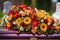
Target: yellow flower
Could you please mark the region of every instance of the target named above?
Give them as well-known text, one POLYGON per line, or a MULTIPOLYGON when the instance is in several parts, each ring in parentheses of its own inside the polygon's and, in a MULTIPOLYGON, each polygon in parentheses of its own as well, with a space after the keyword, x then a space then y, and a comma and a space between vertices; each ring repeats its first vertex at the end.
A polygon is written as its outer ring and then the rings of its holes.
POLYGON ((13 15, 11 13, 8 17, 8 21, 12 20, 13 15))
POLYGON ((40 18, 43 18, 44 17, 43 13, 42 13, 38 11, 37 13, 36 11, 36 16, 40 18))
POLYGON ((39 10, 41 13, 46 14, 46 11, 44 10, 39 10))
POLYGON ((46 32, 47 28, 47 24, 43 23, 40 25, 40 30, 44 32, 46 32))
POLYGON ((11 9, 15 9, 15 7, 17 6, 13 5, 12 4, 11 9))
POLYGON ((25 24, 30 24, 31 22, 31 18, 29 17, 25 17, 23 21, 25 24))
POLYGON ((16 21, 16 23, 19 27, 20 25, 20 24, 22 21, 21 17, 20 19, 19 17, 16 21))

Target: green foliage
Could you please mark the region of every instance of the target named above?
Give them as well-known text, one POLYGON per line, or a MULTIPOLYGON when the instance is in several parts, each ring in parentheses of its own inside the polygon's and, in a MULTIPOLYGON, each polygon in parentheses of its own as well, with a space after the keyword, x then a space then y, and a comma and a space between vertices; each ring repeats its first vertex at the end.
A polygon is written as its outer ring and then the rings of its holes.
POLYGON ((0 20, 3 16, 3 14, 1 10, 0 13, 0 20))
POLYGON ((22 3, 26 4, 28 7, 31 3, 33 7, 37 7, 37 9, 43 9, 47 11, 50 11, 51 4, 51 0, 34 0, 32 3, 32 0, 22 0, 22 3))
POLYGON ((50 3, 51 5, 51 0, 37 0, 37 9, 43 9, 47 11, 50 11, 50 5, 51 7, 50 3))
POLYGON ((30 6, 31 2, 31 0, 22 0, 22 3, 28 5, 26 6, 30 6))

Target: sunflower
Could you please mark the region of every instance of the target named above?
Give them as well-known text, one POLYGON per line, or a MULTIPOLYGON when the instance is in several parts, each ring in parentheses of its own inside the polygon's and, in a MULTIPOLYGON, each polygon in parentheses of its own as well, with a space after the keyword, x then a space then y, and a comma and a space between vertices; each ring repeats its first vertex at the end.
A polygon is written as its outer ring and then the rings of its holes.
POLYGON ((44 32, 46 32, 47 28, 47 24, 43 23, 40 25, 40 30, 44 32))
POLYGON ((30 24, 31 22, 31 18, 29 17, 25 17, 23 21, 25 24, 30 24))
POLYGON ((13 16, 11 13, 8 17, 8 21, 12 20, 13 16))
POLYGON ((45 16, 40 12, 36 12, 36 16, 40 18, 43 18, 45 16))
POLYGON ((19 17, 16 21, 16 23, 19 27, 20 25, 20 24, 22 21, 21 17, 20 19, 19 17))

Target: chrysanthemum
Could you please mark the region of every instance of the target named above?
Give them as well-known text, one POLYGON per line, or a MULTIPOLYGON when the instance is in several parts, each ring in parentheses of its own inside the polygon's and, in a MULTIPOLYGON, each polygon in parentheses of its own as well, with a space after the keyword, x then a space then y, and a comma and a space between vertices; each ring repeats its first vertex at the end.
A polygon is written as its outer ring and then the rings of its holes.
POLYGON ((40 25, 40 30, 44 32, 46 32, 47 28, 47 24, 43 23, 40 25))
POLYGON ((44 16, 42 13, 38 12, 36 12, 36 16, 40 18, 43 18, 44 16))
POLYGON ((23 21, 25 24, 30 24, 31 22, 31 18, 29 17, 25 17, 23 21))

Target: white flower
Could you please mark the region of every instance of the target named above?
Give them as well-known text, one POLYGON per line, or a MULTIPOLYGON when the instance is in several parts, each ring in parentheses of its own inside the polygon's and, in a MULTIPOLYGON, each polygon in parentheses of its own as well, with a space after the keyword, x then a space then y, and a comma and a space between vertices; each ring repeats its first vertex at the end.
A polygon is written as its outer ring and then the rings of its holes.
POLYGON ((37 27, 34 28, 37 29, 37 27))
POLYGON ((50 23, 46 23, 49 25, 50 25, 50 23))
POLYGON ((42 22, 44 22, 43 18, 41 21, 42 22))
POLYGON ((38 12, 37 8, 35 8, 35 11, 38 12))
POLYGON ((46 17, 43 18, 46 19, 46 17))
POLYGON ((3 20, 1 23, 1 26, 3 26, 4 22, 3 20))
POLYGON ((31 10, 31 7, 27 7, 30 8, 31 10))
POLYGON ((5 22, 7 23, 8 22, 7 17, 7 15, 4 15, 4 17, 2 19, 1 25, 2 27, 5 22))
POLYGON ((25 30, 24 29, 21 25, 20 30, 21 31, 25 30))
POLYGON ((25 17, 22 16, 21 18, 23 19, 25 17))
POLYGON ((56 22, 55 24, 52 25, 55 26, 56 26, 56 22))
POLYGON ((23 11, 18 12, 21 13, 23 13, 23 11))
POLYGON ((29 15, 27 12, 26 15, 29 15))
POLYGON ((8 23, 8 19, 7 21, 8 17, 8 16, 7 14, 5 19, 6 23, 8 23))
POLYGON ((13 24, 16 24, 16 22, 13 22, 13 24))
POLYGON ((4 21, 6 16, 8 15, 4 15, 2 19, 2 21, 4 21))

